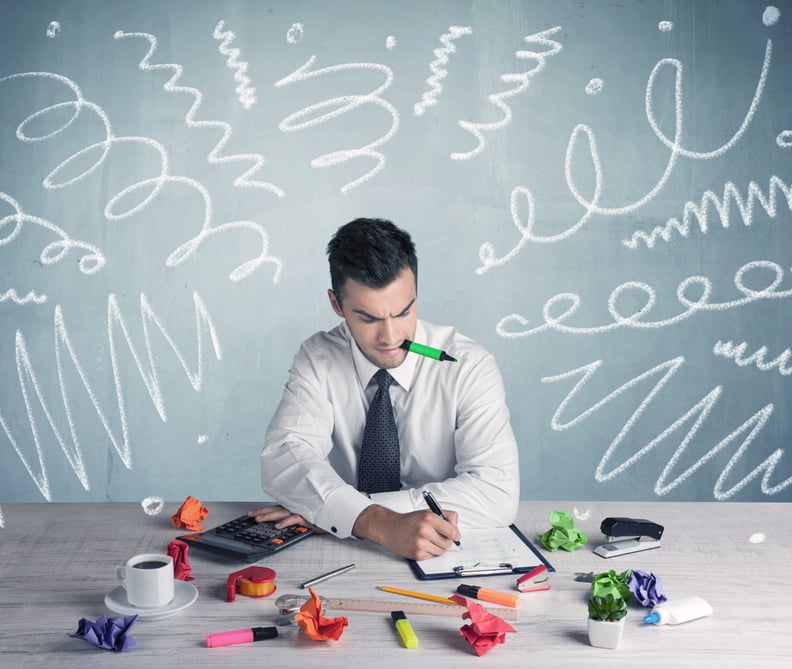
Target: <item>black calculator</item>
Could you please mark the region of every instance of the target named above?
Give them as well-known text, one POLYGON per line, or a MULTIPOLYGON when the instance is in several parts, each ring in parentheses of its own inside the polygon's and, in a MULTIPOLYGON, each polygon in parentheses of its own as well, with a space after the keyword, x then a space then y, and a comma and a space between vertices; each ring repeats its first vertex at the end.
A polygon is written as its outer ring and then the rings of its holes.
POLYGON ((209 530, 176 537, 189 545, 248 562, 255 562, 291 546, 311 535, 313 531, 307 527, 295 525, 280 529, 275 529, 275 522, 267 522, 257 523, 254 519, 244 515, 209 530))

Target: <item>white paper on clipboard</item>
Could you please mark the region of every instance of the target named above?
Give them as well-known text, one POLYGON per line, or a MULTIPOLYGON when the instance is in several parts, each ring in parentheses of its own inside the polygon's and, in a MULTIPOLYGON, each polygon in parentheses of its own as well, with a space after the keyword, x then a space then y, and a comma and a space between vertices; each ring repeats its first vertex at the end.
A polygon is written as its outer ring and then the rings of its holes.
POLYGON ((545 564, 549 571, 554 571, 553 567, 546 561, 531 543, 515 526, 480 529, 465 529, 459 546, 451 546, 443 555, 418 562, 409 561, 418 579, 429 579, 452 578, 469 575, 472 570, 480 571, 503 569, 502 565, 510 565, 506 572, 518 573, 526 571, 540 563, 545 564))

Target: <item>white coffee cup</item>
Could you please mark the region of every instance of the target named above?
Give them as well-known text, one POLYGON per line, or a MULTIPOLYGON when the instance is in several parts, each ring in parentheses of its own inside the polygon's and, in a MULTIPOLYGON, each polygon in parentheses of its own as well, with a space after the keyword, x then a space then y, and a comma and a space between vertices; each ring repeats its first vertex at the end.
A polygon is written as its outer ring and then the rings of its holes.
POLYGON ((115 570, 116 578, 126 590, 128 603, 133 606, 141 608, 164 607, 174 599, 174 568, 171 556, 164 554, 150 553, 137 555, 128 559, 125 564, 116 566, 115 570))

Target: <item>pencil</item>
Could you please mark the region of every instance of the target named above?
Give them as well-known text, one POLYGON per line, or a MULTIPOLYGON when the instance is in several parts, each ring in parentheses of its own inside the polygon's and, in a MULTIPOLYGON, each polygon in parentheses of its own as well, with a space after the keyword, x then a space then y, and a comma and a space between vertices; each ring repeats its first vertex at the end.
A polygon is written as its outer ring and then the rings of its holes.
POLYGON ((376 586, 381 590, 390 593, 426 600, 452 605, 459 605, 458 603, 451 599, 429 594, 386 586, 376 586))

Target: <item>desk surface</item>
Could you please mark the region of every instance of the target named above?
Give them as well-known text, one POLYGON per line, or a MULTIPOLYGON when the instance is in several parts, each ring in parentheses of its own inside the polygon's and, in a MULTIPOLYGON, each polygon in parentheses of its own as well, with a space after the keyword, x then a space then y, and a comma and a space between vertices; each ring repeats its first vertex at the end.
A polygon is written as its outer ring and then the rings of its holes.
MULTIPOLYGON (((3 504, 5 526, 0 532, 0 667, 77 667, 89 662, 118 667, 238 667, 248 665, 283 667, 309 662, 321 667, 423 666, 456 668, 486 662, 499 667, 634 667, 743 666, 787 667, 792 650, 789 561, 792 550, 790 505, 778 503, 592 503, 522 502, 517 524, 530 539, 549 528, 548 514, 552 509, 577 510, 576 527, 590 534, 588 545, 571 553, 542 551, 555 568, 551 590, 521 595, 521 617, 506 642, 479 659, 459 634, 462 619, 410 615, 420 646, 410 651, 401 647, 387 615, 329 611, 327 615, 346 615, 350 623, 339 641, 313 642, 295 626, 281 627, 277 640, 207 650, 204 641, 206 633, 270 624, 275 615, 274 599, 280 594, 299 593, 299 582, 354 561, 356 569, 315 587, 322 596, 406 601, 374 589, 380 584, 450 596, 457 581, 417 582, 406 562, 366 542, 341 541, 329 536, 313 537, 260 564, 277 571, 275 597, 256 599, 240 596, 233 604, 225 601, 226 576, 246 565, 224 561, 193 548, 189 556, 199 597, 193 605, 164 620, 136 622, 131 632, 138 646, 122 654, 99 650, 66 634, 75 632, 79 619, 116 615, 104 607, 104 595, 115 587, 114 566, 135 553, 163 550, 178 533, 169 521, 178 505, 167 505, 160 516, 146 516, 139 504, 3 504), (655 627, 640 622, 646 610, 631 603, 621 647, 613 652, 589 646, 586 629, 588 584, 575 580, 578 572, 622 571, 631 568, 657 573, 670 599, 699 594, 713 606, 713 615, 683 625, 655 627), (600 540, 599 523, 606 516, 650 518, 666 527, 662 548, 606 560, 591 553, 600 540)), ((211 511, 204 525, 213 526, 242 513, 253 505, 206 502, 211 511)), ((493 589, 513 590, 514 576, 492 576, 477 580, 493 589)))

